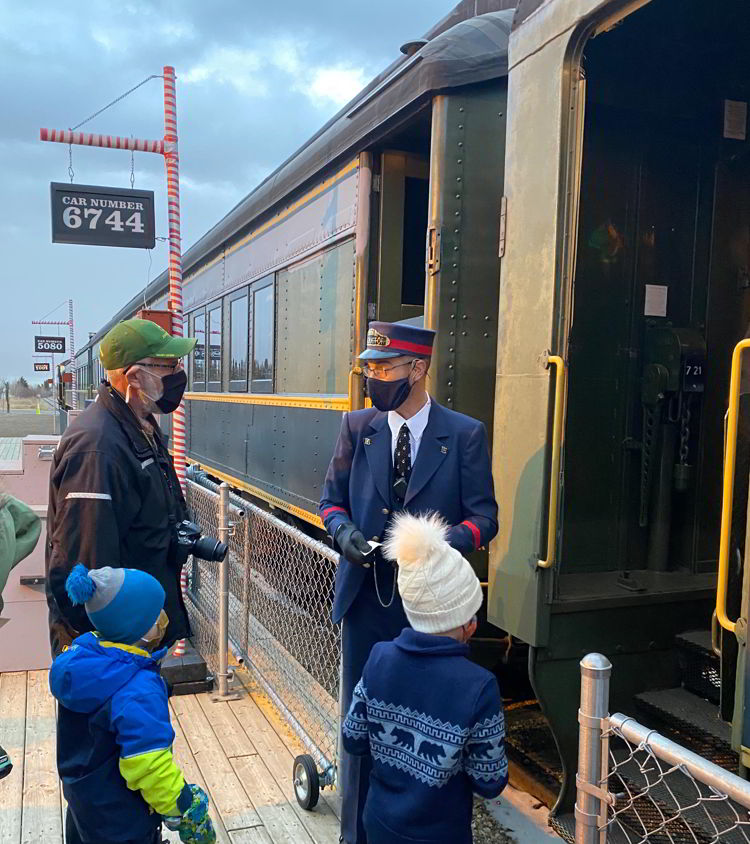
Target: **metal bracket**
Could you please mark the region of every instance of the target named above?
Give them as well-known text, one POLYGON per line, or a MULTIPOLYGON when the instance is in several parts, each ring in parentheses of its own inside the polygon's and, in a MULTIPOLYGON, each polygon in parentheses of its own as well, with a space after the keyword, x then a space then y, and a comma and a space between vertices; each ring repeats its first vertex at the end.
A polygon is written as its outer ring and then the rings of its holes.
POLYGON ((41 461, 52 461, 56 450, 56 446, 52 445, 44 445, 38 447, 38 459, 41 461))
POLYGON ((585 714, 579 708, 578 713, 578 722, 583 726, 599 730, 601 732, 607 731, 609 724, 608 719, 608 715, 603 718, 599 718, 585 714))
POLYGON ((610 806, 616 806, 616 795, 605 789, 582 780, 578 774, 576 774, 576 785, 577 789, 601 801, 610 806))
POLYGON ((499 238, 498 257, 503 258, 505 253, 507 218, 507 197, 503 196, 501 199, 500 218, 499 229, 499 238))

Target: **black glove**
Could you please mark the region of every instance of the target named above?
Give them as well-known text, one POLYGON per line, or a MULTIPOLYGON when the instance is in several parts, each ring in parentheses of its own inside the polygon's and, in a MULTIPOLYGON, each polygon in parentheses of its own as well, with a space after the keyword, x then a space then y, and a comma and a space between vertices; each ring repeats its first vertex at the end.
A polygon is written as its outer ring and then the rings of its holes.
POLYGON ((340 549, 342 554, 346 560, 352 563, 366 567, 370 566, 372 558, 371 553, 372 549, 362 533, 352 521, 346 521, 341 524, 337 530, 334 538, 340 549))

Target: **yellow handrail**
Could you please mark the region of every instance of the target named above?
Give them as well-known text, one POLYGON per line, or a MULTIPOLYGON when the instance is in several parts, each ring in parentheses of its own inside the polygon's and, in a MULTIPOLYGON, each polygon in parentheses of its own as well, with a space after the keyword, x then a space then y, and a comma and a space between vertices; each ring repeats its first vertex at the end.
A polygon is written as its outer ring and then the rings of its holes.
POLYGON ((553 364, 556 368, 556 379, 551 461, 547 539, 547 550, 546 559, 538 561, 537 565, 541 568, 549 568, 555 565, 556 538, 558 511, 559 479, 563 432, 563 413, 565 396, 566 374, 565 362, 561 356, 547 355, 545 363, 546 368, 553 364))
POLYGON ((726 613, 726 602, 729 568, 729 559, 735 471, 741 366, 743 350, 750 348, 750 338, 739 342, 735 347, 732 358, 724 464, 722 506, 720 536, 719 565, 716 601, 716 616, 721 627, 734 634, 737 624, 729 620, 726 613))
POLYGON ((355 401, 356 398, 354 390, 353 380, 355 376, 363 376, 363 369, 359 366, 355 366, 349 371, 348 384, 348 388, 349 412, 357 409, 356 404, 359 403, 355 401))

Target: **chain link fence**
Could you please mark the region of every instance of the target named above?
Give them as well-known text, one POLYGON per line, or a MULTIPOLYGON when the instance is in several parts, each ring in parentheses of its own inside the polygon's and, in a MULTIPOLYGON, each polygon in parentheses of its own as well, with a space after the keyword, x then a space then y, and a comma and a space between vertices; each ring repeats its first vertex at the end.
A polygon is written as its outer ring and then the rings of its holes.
MULTIPOLYGON (((229 495, 229 552, 224 563, 208 562, 191 557, 188 563, 189 581, 187 603, 196 647, 214 674, 220 671, 220 566, 228 564, 228 639, 236 657, 241 658, 306 746, 318 766, 324 786, 335 781, 339 727, 340 628, 331 622, 331 610, 338 553, 238 496, 229 495)), ((204 533, 216 537, 219 529, 219 489, 201 473, 190 469, 186 492, 189 511, 204 533)))
POLYGON ((622 714, 607 715, 611 664, 601 654, 590 654, 581 661, 581 706, 579 710, 579 761, 575 815, 577 844, 731 844, 750 841, 750 783, 622 714))

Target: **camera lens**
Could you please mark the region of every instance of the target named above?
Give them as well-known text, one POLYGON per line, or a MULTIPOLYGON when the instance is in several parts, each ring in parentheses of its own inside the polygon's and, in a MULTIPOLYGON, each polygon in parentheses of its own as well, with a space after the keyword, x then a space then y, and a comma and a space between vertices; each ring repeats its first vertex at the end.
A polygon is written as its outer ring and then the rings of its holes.
POLYGON ((200 559, 208 561, 218 562, 223 561, 227 554, 228 550, 228 545, 212 537, 202 536, 193 544, 192 554, 200 559))

